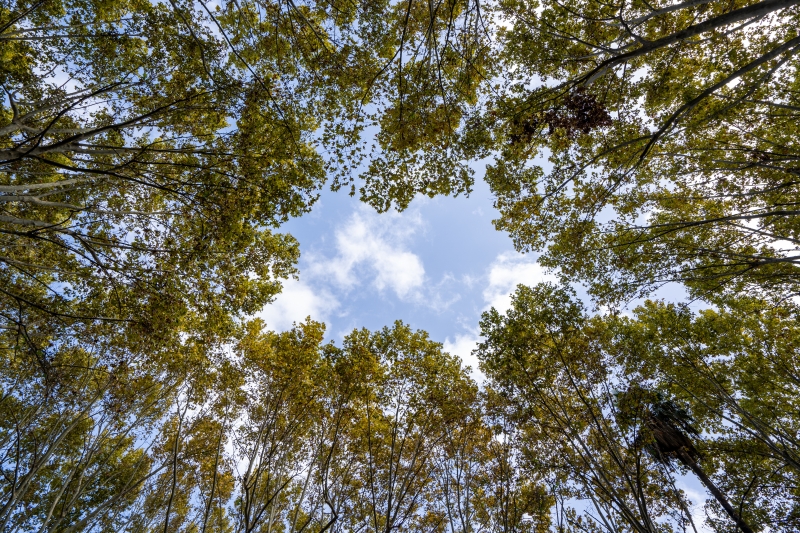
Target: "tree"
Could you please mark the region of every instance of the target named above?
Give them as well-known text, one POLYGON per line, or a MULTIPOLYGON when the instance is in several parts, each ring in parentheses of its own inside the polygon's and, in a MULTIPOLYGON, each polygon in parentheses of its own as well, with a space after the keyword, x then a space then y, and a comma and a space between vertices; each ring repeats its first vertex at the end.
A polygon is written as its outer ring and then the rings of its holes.
MULTIPOLYGON (((0 522, 5 530, 74 531, 125 529, 136 514, 132 512, 149 480, 167 470, 172 462, 149 453, 156 445, 162 420, 191 369, 168 360, 179 352, 141 352, 123 337, 108 333, 101 323, 90 333, 78 338, 70 335, 32 338, 20 343, 18 331, 5 330, 0 337, 0 456, 2 460, 2 477, 0 481, 0 522)), ((182 348, 185 353, 193 348, 189 340, 182 348)))
MULTIPOLYGON (((343 347, 323 343, 324 325, 309 320, 284 333, 267 332, 259 319, 242 324, 231 337, 183 339, 179 345, 158 351, 132 343, 107 323, 97 323, 93 351, 87 350, 90 338, 46 339, 41 354, 21 350, 30 344, 6 342, 0 374, 0 453, 4 464, 0 486, 0 519, 4 528, 49 531, 285 531, 296 533, 307 531, 479 530, 481 519, 474 510, 493 506, 480 501, 482 493, 494 493, 494 483, 505 483, 486 466, 491 454, 484 453, 492 432, 484 425, 478 389, 456 358, 442 352, 441 345, 400 323, 376 332, 357 330, 346 337, 343 347), (467 483, 452 473, 466 465, 472 473, 467 483)), ((1 338, 11 342, 17 332, 6 330, 1 338)))
POLYGON ((695 474, 712 494, 728 515, 744 533, 752 533, 752 530, 731 505, 728 499, 708 477, 699 463, 701 455, 692 442, 692 437, 700 435, 699 431, 692 426, 691 416, 683 409, 670 400, 666 400, 659 394, 651 394, 640 386, 632 386, 622 393, 618 393, 617 399, 620 404, 620 418, 641 420, 642 426, 634 444, 642 447, 657 460, 669 467, 675 459, 687 467, 695 474))
MULTIPOLYGON (((715 437, 702 439, 703 467, 717 469, 710 477, 731 501, 733 507, 755 529, 761 524, 768 524, 771 529, 791 531, 797 527, 798 500, 792 487, 798 470, 797 418, 790 405, 798 385, 796 367, 796 314, 787 308, 773 307, 757 300, 741 299, 725 308, 692 313, 686 306, 649 302, 636 310, 633 318, 618 317, 609 321, 615 342, 608 349, 629 375, 659 393, 689 407, 695 421, 694 426, 715 437)), ((721 514, 721 507, 714 512, 721 514)))
POLYGON ((796 389, 796 319, 793 311, 743 299, 730 308, 692 313, 686 307, 648 302, 628 317, 615 314, 589 316, 568 290, 544 284, 533 288, 520 286, 506 315, 488 311, 481 322, 485 339, 477 351, 492 388, 507 404, 514 425, 524 436, 519 441, 525 461, 551 481, 553 497, 583 500, 596 512, 574 507, 566 521, 572 528, 597 527, 609 530, 658 531, 668 527, 693 528, 690 504, 678 486, 677 471, 692 471, 714 496, 706 502, 709 525, 720 532, 736 525, 753 530, 791 531, 797 527, 797 417, 791 407, 796 389))
POLYGON ((466 192, 471 182, 456 133, 478 87, 484 55, 480 16, 474 2, 389 3, 233 1, 211 10, 205 3, 174 0, 165 3, 134 0, 112 3, 90 0, 20 1, 0 7, 0 39, 3 43, 0 115, 0 313, 7 324, 34 329, 40 315, 61 316, 65 327, 88 320, 114 321, 150 337, 175 338, 181 329, 233 327, 235 321, 258 310, 280 290, 280 280, 292 275, 299 252, 294 238, 275 232, 286 219, 307 213, 328 176, 334 189, 352 184, 353 169, 367 165, 362 197, 382 209, 406 206, 415 195, 466 192), (363 154, 362 132, 376 125, 381 130, 372 155, 363 154))
POLYGON ((497 8, 507 27, 499 32, 506 83, 484 123, 493 134, 499 157, 487 172, 501 215, 495 226, 510 233, 518 250, 545 250, 541 263, 559 269, 565 279, 585 280, 599 302, 623 302, 670 281, 685 283, 693 295, 713 299, 744 292, 784 301, 797 292, 797 174, 798 50, 798 4, 790 0, 718 2, 533 2, 500 1, 497 8))
MULTIPOLYGON (((0 519, 12 524, 34 523, 44 531, 71 523, 73 529, 111 528, 224 530, 241 518, 250 530, 280 503, 300 531, 319 516, 319 510, 346 504, 352 467, 338 463, 343 428, 354 421, 350 397, 357 388, 354 376, 331 383, 331 390, 307 392, 315 401, 338 406, 329 415, 319 408, 297 441, 274 441, 233 423, 241 415, 257 429, 286 424, 279 416, 303 408, 292 398, 241 399, 262 387, 277 388, 272 367, 250 360, 252 375, 213 350, 237 343, 245 319, 263 307, 281 289, 280 280, 296 274, 297 241, 276 231, 282 222, 309 211, 329 172, 337 189, 336 166, 346 175, 360 164, 360 133, 375 124, 384 130, 375 153, 390 152, 400 161, 378 165, 385 172, 421 157, 424 147, 453 136, 466 104, 450 92, 470 98, 480 74, 479 15, 472 3, 223 2, 213 11, 205 3, 178 1, 21 0, 0 5, 0 86, 0 326, 9 362, 24 354, 24 372, 11 364, 4 392, 8 497, 0 519), (95 381, 118 367, 133 368, 159 392, 141 392, 144 406, 127 399, 118 412, 108 412, 103 402, 120 388, 138 391, 138 382, 95 381), (43 480, 56 469, 66 477, 89 475, 93 468, 114 482, 105 488, 43 480), (226 506, 235 490, 232 463, 248 457, 254 470, 241 479, 244 504, 234 513, 226 506), (70 388, 60 389, 66 351, 87 359, 70 388), (307 482, 320 482, 321 491, 298 489, 293 476, 303 463, 307 482), (52 491, 52 509, 39 506, 30 515, 24 506, 52 491), (53 392, 86 391, 79 402, 53 392), (228 456, 223 447, 236 441, 240 456, 228 456), (284 470, 278 473, 264 456, 279 458, 284 470), (333 149, 327 161, 320 149, 333 149), (127 463, 131 472, 115 472, 127 463)), ((416 193, 435 194, 469 189, 469 173, 450 173, 462 157, 454 156, 412 182, 393 169, 390 186, 378 179, 361 192, 377 206, 406 205, 416 193)), ((289 341, 279 336, 260 343, 268 347, 289 341)), ((283 358, 299 354, 284 346, 276 351, 283 358)), ((316 359, 304 372, 323 372, 316 359)))
POLYGON ((437 459, 445 450, 448 436, 462 431, 469 422, 469 413, 478 390, 457 359, 441 351, 441 345, 430 340, 425 332, 415 332, 398 321, 392 327, 373 333, 357 329, 345 339, 344 350, 352 354, 369 353, 377 363, 376 372, 367 376, 370 391, 355 429, 353 445, 357 458, 358 476, 353 480, 357 488, 352 501, 349 516, 344 517, 343 530, 364 530, 388 533, 392 531, 441 531, 446 527, 448 515, 436 493, 437 459))
POLYGON ((1 40, 7 57, 0 78, 3 87, 1 171, 2 293, 0 312, 9 327, 33 329, 50 314, 62 318, 62 328, 77 327, 97 319, 129 328, 129 335, 145 335, 151 343, 171 341, 192 328, 230 329, 234 318, 260 309, 280 288, 279 279, 293 274, 298 251, 294 238, 272 232, 280 222, 307 210, 323 177, 320 159, 306 141, 310 113, 294 106, 290 97, 267 96, 277 90, 263 79, 269 72, 264 63, 253 74, 228 52, 196 9, 145 2, 21 2, 2 8, 1 40))
POLYGON ((558 503, 559 525, 567 531, 630 531, 648 533, 667 531, 674 526, 684 529, 692 524, 685 496, 676 489, 669 472, 656 467, 650 456, 634 445, 635 435, 620 424, 615 414, 614 366, 596 346, 603 333, 588 324, 582 308, 567 290, 544 284, 533 288, 519 287, 507 314, 503 317, 494 309, 484 315, 481 325, 484 340, 477 349, 482 368, 490 380, 489 387, 507 404, 512 423, 520 434, 517 441, 528 469, 537 473, 551 489, 554 503, 558 503))
POLYGON ((489 387, 482 397, 484 424, 489 431, 481 443, 481 448, 472 453, 471 460, 478 464, 473 498, 470 502, 475 510, 474 530, 496 533, 524 532, 539 533, 549 531, 552 526, 562 527, 558 502, 555 497, 559 491, 549 489, 545 471, 531 464, 526 455, 526 435, 516 423, 517 413, 507 400, 489 387))

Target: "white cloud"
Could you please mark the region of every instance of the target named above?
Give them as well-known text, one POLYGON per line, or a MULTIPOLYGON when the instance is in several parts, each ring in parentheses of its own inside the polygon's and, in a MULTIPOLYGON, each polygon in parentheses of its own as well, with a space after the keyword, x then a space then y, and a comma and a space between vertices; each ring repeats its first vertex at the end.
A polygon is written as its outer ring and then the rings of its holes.
POLYGON ((313 320, 324 321, 339 307, 339 303, 329 291, 312 287, 303 281, 290 279, 283 282, 283 290, 272 304, 266 305, 257 316, 265 321, 268 329, 279 331, 285 331, 292 327, 293 322, 303 322, 309 315, 313 320))
POLYGON ((488 284, 482 294, 486 303, 486 309, 493 307, 502 312, 508 310, 511 304, 511 295, 519 284, 531 286, 544 281, 556 281, 555 276, 545 273, 544 269, 534 260, 529 257, 514 253, 504 253, 499 255, 489 267, 488 284))
POLYGON ((414 294, 414 303, 425 306, 439 313, 443 312, 449 309, 452 305, 461 300, 461 294, 459 294, 459 281, 451 273, 445 273, 439 282, 435 284, 428 282, 423 291, 416 291, 414 294))
POLYGON ((343 289, 350 289, 359 284, 366 277, 370 278, 374 287, 380 291, 390 289, 402 300, 413 300, 417 298, 425 280, 425 271, 420 257, 408 250, 406 245, 408 240, 423 227, 421 217, 414 213, 387 213, 379 215, 366 208, 361 208, 353 214, 343 226, 336 230, 335 237, 337 254, 334 258, 310 257, 310 272, 316 276, 330 278, 343 289))
MULTIPOLYGON (((545 273, 544 269, 531 257, 511 252, 499 254, 490 265, 485 277, 479 278, 463 275, 460 281, 470 289, 480 279, 485 279, 487 283, 482 293, 483 299, 485 303, 484 310, 494 307, 501 312, 505 312, 510 307, 512 294, 519 283, 530 286, 543 281, 556 281, 555 276, 545 273)), ((466 325, 466 333, 456 334, 453 341, 448 336, 443 344, 445 351, 461 358, 464 364, 470 366, 472 370, 472 377, 479 383, 485 382, 486 377, 478 368, 479 361, 476 356, 472 353, 481 339, 479 331, 466 325)))
POLYGON ((479 360, 472 353, 480 340, 477 331, 472 331, 466 334, 456 335, 454 342, 448 337, 443 344, 444 351, 457 356, 462 360, 463 364, 471 367, 471 377, 479 383, 483 383, 487 377, 478 369, 479 360))

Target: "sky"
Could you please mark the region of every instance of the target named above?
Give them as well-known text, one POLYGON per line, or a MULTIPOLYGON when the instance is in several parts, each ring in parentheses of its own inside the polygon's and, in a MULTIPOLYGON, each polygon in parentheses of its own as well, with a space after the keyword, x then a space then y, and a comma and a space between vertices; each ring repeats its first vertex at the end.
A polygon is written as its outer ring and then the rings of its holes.
MULTIPOLYGON (((532 285, 544 281, 555 281, 555 277, 537 264, 535 254, 521 254, 515 251, 508 234, 493 229, 492 220, 499 218, 488 186, 482 179, 483 169, 476 164, 475 186, 469 196, 427 198, 419 195, 404 212, 392 211, 380 214, 347 193, 324 190, 310 213, 284 224, 280 231, 292 234, 300 243, 299 279, 283 281, 283 292, 259 314, 270 330, 283 331, 308 317, 326 323, 328 339, 338 343, 355 328, 379 329, 400 320, 414 328, 427 331, 432 339, 443 344, 446 351, 459 357, 473 369, 473 378, 483 381, 477 361, 471 354, 479 339, 479 321, 482 313, 493 307, 502 312, 510 307, 511 295, 518 284, 532 285)), ((673 301, 686 300, 686 293, 678 285, 661 289, 652 296, 673 301)), ((584 290, 574 286, 579 297, 589 303, 584 290)), ((705 307, 701 302, 695 302, 691 308, 705 307)), ((628 310, 639 302, 633 301, 628 310)))
POLYGON ((416 329, 424 329, 451 354, 457 355, 477 373, 477 362, 470 354, 478 338, 478 324, 481 313, 492 307, 505 311, 510 303, 510 295, 518 283, 532 285, 544 280, 555 280, 536 263, 535 256, 516 253, 507 233, 496 231, 491 222, 498 217, 487 185, 477 175, 474 190, 468 197, 418 197, 406 211, 378 214, 370 207, 342 192, 325 191, 310 213, 281 227, 300 241, 299 280, 285 281, 283 292, 259 314, 269 329, 285 330, 308 316, 327 324, 327 338, 338 343, 353 329, 363 327, 376 330, 400 320, 416 329))
MULTIPOLYGON (((537 264, 535 254, 521 254, 515 251, 508 235, 493 228, 492 221, 500 216, 493 206, 492 195, 482 177, 482 169, 476 168, 475 190, 468 196, 428 198, 420 195, 404 212, 391 211, 380 215, 372 208, 343 192, 324 191, 310 213, 284 224, 280 231, 292 234, 300 243, 299 279, 283 281, 283 292, 259 314, 270 330, 283 331, 308 317, 326 323, 328 339, 338 343, 355 328, 379 329, 400 320, 414 328, 426 330, 432 339, 443 344, 446 351, 459 357, 473 369, 473 377, 482 381, 477 362, 471 353, 479 339, 478 323, 483 312, 493 307, 502 312, 510 307, 511 295, 518 284, 532 285, 544 281, 555 281, 555 277, 537 264)), ((674 301, 686 298, 682 290, 673 286, 654 295, 674 301)), ((578 296, 589 301, 578 286, 578 296)))

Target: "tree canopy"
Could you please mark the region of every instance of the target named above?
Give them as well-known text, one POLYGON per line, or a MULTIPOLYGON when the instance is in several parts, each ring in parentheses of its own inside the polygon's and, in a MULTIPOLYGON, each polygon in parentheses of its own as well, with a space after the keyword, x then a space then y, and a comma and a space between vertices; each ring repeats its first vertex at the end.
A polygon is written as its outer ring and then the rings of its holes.
POLYGON ((678 486, 679 476, 693 472, 716 497, 705 503, 711 527, 726 532, 738 519, 749 525, 741 531, 771 530, 796 531, 799 501, 793 487, 797 474, 797 417, 791 406, 797 390, 797 315, 748 300, 735 307, 692 314, 685 306, 648 302, 635 310, 632 317, 589 315, 569 290, 546 284, 531 288, 520 286, 506 315, 493 311, 483 315, 482 330, 486 340, 477 348, 481 364, 490 377, 490 387, 511 406, 515 424, 524 435, 520 443, 530 467, 548 481, 570 529, 650 532, 701 528, 690 510, 694 504, 678 486), (587 505, 591 512, 578 512, 587 505))
POLYGON ((598 299, 609 304, 641 295, 668 281, 683 282, 697 297, 712 299, 745 292, 782 301, 797 294, 797 174, 798 50, 798 4, 792 1, 576 2, 500 2, 498 8, 507 25, 499 34, 507 79, 487 123, 495 135, 499 157, 488 174, 501 214, 496 227, 509 232, 519 250, 544 250, 543 263, 560 268, 566 278, 586 281, 598 299))
POLYGON ((287 532, 563 533, 790 532, 800 529, 800 464, 798 287, 799 274, 800 0, 487 0, 219 0, 4 0, 0 2, 0 525, 2 531, 287 532), (335 345, 312 317, 282 333, 253 317, 298 273, 299 243, 281 226, 311 210, 324 186, 351 194, 380 212, 407 208, 416 196, 470 194, 476 161, 483 161, 499 217, 494 226, 560 276, 560 285, 518 286, 509 310, 484 312, 477 354, 487 381, 477 384, 462 363, 431 338, 400 321, 376 331, 356 328, 335 345), (708 308, 644 299, 664 284, 679 284, 708 308), (593 302, 582 302, 570 287, 585 285, 593 302), (705 489, 699 497, 686 491, 688 479, 705 489))
POLYGON ((0 167, 4 179, 0 187, 3 277, 2 315, 23 326, 39 311, 65 317, 126 321, 139 316, 164 325, 190 315, 214 316, 217 321, 258 310, 280 290, 280 279, 292 275, 299 250, 293 237, 275 232, 282 222, 308 211, 329 174, 335 189, 351 182, 351 172, 367 164, 361 195, 377 207, 406 206, 414 195, 467 192, 471 180, 461 157, 437 157, 435 150, 461 151, 449 119, 456 123, 476 91, 483 54, 471 28, 480 24, 471 4, 441 4, 431 11, 385 4, 226 2, 212 8, 202 3, 77 1, 13 2, 0 10, 0 40, 3 44, 0 167), (362 131, 373 124, 381 129, 371 155, 363 153, 362 131), (425 41, 431 32, 444 38, 425 41))

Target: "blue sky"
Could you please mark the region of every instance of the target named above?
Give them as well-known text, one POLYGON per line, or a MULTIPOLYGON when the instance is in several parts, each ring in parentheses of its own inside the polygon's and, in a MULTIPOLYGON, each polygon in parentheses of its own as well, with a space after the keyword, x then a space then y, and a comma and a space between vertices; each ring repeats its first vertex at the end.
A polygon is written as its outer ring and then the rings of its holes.
MULTIPOLYGON (((470 354, 479 338, 478 324, 481 313, 493 306, 502 312, 509 307, 511 294, 519 283, 530 285, 555 278, 537 264, 535 255, 517 253, 506 233, 495 231, 491 221, 499 216, 492 204, 492 195, 478 171, 473 193, 468 197, 418 197, 406 211, 380 214, 346 193, 325 191, 311 213, 285 224, 281 230, 295 236, 300 242, 299 280, 288 280, 274 303, 265 307, 259 316, 265 320, 269 329, 285 330, 308 317, 327 323, 327 338, 338 342, 354 328, 378 329, 399 319, 416 329, 424 329, 449 352, 458 356, 474 369, 474 376, 480 380, 476 361, 470 354)), ((657 292, 656 296, 675 301, 685 299, 685 292, 674 285, 657 292)))
POLYGON ((518 283, 532 284, 551 278, 536 264, 534 256, 516 253, 507 234, 495 230, 491 222, 497 215, 488 186, 477 176, 475 188, 469 197, 417 198, 406 211, 381 214, 344 193, 325 192, 310 214, 285 224, 282 229, 300 240, 301 253, 299 281, 284 282, 284 292, 260 314, 270 329, 283 330, 308 316, 327 323, 329 338, 337 342, 354 328, 378 329, 399 319, 415 328, 427 330, 432 339, 443 343, 448 351, 459 356, 474 368, 478 365, 470 356, 478 336, 477 326, 481 313, 490 307, 507 309, 510 294, 518 283))

